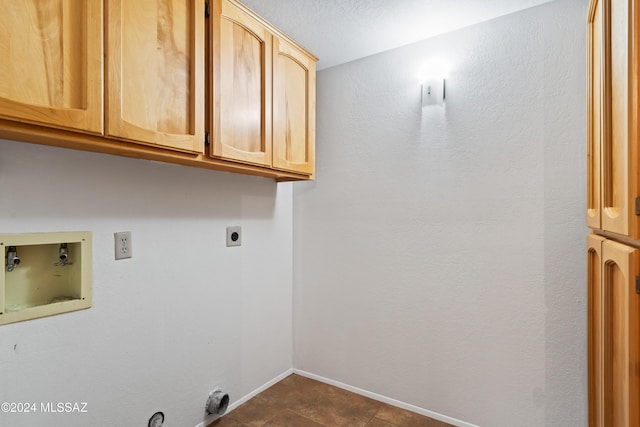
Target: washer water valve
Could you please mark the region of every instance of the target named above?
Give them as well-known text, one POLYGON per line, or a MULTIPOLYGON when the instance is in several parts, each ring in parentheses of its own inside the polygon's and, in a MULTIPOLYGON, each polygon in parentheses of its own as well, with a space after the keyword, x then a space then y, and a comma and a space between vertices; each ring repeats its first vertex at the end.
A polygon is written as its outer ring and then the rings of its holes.
POLYGON ((59 262, 53 264, 56 266, 62 266, 71 265, 74 263, 70 261, 69 262, 69 257, 68 244, 66 243, 62 243, 59 248, 59 262))
POLYGON ((206 408, 208 414, 215 414, 220 416, 224 414, 228 408, 229 400, 229 395, 221 390, 217 389, 211 392, 207 401, 206 408))
POLYGON ((7 272, 11 272, 19 265, 21 261, 17 254, 17 250, 16 246, 9 246, 7 250, 7 262, 6 266, 7 272))

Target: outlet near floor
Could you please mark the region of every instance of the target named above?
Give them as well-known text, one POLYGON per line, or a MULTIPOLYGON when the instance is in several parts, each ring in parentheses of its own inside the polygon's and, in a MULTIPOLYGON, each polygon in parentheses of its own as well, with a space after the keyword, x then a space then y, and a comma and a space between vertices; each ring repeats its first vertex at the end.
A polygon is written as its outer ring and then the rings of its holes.
POLYGON ((118 260, 123 259, 132 258, 132 240, 131 231, 125 232, 118 232, 114 233, 114 241, 115 259, 118 260))

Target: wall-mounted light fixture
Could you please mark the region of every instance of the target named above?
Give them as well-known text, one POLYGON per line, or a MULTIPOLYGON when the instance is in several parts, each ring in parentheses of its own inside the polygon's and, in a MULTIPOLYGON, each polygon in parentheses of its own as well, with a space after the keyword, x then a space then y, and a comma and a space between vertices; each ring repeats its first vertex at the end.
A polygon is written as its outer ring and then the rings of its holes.
POLYGON ((442 77, 438 77, 434 78, 430 78, 422 82, 422 106, 435 105, 444 105, 445 97, 445 84, 446 80, 442 77))
POLYGON ((437 105, 444 106, 446 95, 445 89, 446 78, 449 72, 450 67, 446 62, 441 59, 432 59, 424 63, 423 63, 419 72, 419 80, 421 84, 422 94, 421 100, 422 102, 422 106, 437 105))

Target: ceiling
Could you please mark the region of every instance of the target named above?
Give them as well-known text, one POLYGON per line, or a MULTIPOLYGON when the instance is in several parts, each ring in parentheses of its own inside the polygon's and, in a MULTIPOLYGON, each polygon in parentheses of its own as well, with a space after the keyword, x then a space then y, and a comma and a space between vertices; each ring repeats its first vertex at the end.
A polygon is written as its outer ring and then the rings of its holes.
POLYGON ((444 33, 548 2, 553 0, 239 0, 319 57, 318 69, 327 68, 444 33))

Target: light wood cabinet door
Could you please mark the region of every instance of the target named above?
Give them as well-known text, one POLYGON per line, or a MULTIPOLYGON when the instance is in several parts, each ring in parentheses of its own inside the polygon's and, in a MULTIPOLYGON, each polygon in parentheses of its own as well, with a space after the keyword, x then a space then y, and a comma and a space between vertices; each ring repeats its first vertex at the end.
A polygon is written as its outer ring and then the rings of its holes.
POLYGON ((640 222, 637 213, 637 201, 640 180, 638 164, 640 159, 637 144, 639 135, 638 124, 638 104, 639 82, 636 76, 640 70, 640 47, 634 41, 640 28, 640 15, 634 12, 640 5, 639 0, 591 0, 588 22, 588 154, 587 163, 588 177, 587 210, 589 227, 640 239, 640 222))
POLYGON ((602 243, 606 240, 598 235, 587 235, 587 275, 588 285, 587 289, 588 301, 587 305, 588 309, 588 389, 589 411, 589 427, 606 427, 604 423, 604 344, 603 333, 604 321, 603 314, 604 306, 603 302, 602 271, 602 243))
POLYGON ((640 153, 637 142, 639 137, 638 120, 640 82, 637 76, 640 71, 640 44, 635 42, 640 32, 640 14, 634 13, 640 6, 640 0, 591 0, 588 18, 588 64, 587 189, 587 208, 588 226, 640 240, 640 217, 637 212, 640 207, 640 168, 640 153))
POLYGON ((95 133, 103 133, 103 59, 103 29, 102 0, 0 0, 0 117, 26 122, 95 133))
POLYGON ((601 226, 600 198, 601 176, 600 172, 601 164, 601 158, 600 153, 602 144, 603 98, 602 76, 603 72, 603 0, 592 0, 588 20, 588 56, 587 60, 588 66, 587 116, 588 120, 587 129, 587 225, 598 230, 601 226))
POLYGON ((190 152, 203 153, 204 143, 204 2, 187 0, 107 0, 107 109, 108 113, 107 132, 108 136, 190 152))
POLYGON ((629 181, 629 112, 629 59, 630 55, 629 34, 630 13, 629 0, 601 0, 603 4, 604 56, 603 76, 604 92, 602 158, 602 216, 601 221, 602 229, 624 235, 630 234, 629 222, 631 218, 631 199, 636 197, 630 194, 629 181))
POLYGON ((597 350, 600 356, 602 385, 601 390, 603 398, 600 419, 604 422, 603 427, 631 427, 640 425, 640 336, 640 295, 636 291, 636 277, 638 273, 638 250, 616 242, 607 240, 602 242, 602 279, 601 322, 598 326, 602 332, 600 339, 601 347, 597 350))
POLYGON ((309 174, 313 174, 315 166, 315 58, 311 58, 295 46, 280 38, 274 38, 273 81, 273 168, 309 174))
POLYGON ((225 0, 214 0, 213 5, 211 36, 212 70, 212 147, 210 151, 211 156, 242 162, 266 166, 271 166, 271 105, 272 35, 261 23, 240 6, 225 0))

